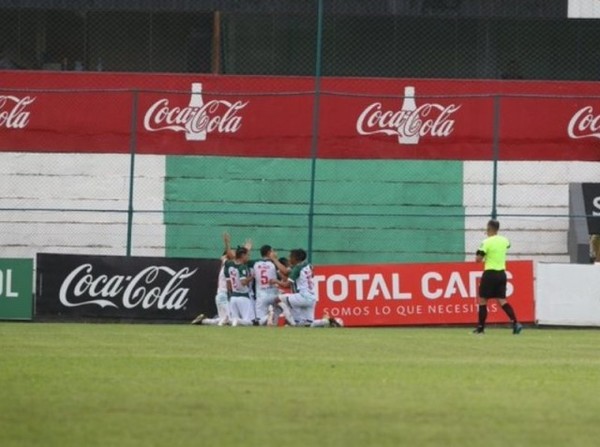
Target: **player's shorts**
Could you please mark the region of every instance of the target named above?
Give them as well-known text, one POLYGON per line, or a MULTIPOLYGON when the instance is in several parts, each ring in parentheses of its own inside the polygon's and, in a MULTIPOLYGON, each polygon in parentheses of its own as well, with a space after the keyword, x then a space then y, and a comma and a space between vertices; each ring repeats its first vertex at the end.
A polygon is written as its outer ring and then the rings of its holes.
POLYGON ((271 289, 258 289, 256 292, 256 317, 261 319, 267 316, 268 312, 268 307, 275 304, 275 300, 278 296, 278 288, 273 288, 271 289))
POLYGON ((229 316, 229 308, 228 295, 226 291, 218 291, 215 297, 215 302, 217 309, 219 319, 223 319, 229 316))
POLYGON ((229 303, 229 311, 231 319, 239 319, 247 321, 252 321, 255 317, 254 305, 254 301, 248 297, 232 296, 229 303))
POLYGON ((505 270, 498 271, 496 270, 485 270, 482 276, 479 291, 479 296, 482 298, 506 298, 507 278, 505 270))

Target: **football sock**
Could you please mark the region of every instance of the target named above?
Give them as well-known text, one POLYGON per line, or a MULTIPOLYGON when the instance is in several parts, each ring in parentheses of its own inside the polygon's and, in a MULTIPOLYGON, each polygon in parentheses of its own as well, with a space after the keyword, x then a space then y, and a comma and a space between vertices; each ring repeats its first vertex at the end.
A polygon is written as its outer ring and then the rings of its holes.
POLYGON ((322 328, 329 327, 330 325, 328 320, 322 319, 317 319, 319 320, 314 320, 310 325, 310 327, 315 328, 322 328))
POLYGON ((513 324, 517 323, 517 319, 514 311, 512 307, 509 303, 507 303, 503 305, 502 308, 506 314, 510 319, 513 324))
POLYGON ((488 312, 487 307, 487 305, 479 305, 478 316, 478 324, 477 329, 482 331, 485 327, 485 324, 488 312))

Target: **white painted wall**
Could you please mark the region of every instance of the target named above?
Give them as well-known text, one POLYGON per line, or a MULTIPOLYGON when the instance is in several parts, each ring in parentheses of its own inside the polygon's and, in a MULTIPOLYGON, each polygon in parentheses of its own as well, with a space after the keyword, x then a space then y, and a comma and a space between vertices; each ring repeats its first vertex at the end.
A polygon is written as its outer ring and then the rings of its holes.
MULTIPOLYGON (((129 155, 103 154, 0 153, 0 243, 1 257, 33 257, 39 252, 124 255, 126 251, 130 161, 129 155)), ((164 256, 165 231, 162 214, 164 191, 165 156, 137 156, 135 161, 134 210, 141 210, 134 217, 132 255, 164 256)))
MULTIPOLYGON (((38 252, 105 254, 121 255, 126 253, 128 191, 130 155, 102 154, 60 154, 0 153, 0 257, 33 257, 38 252), (40 211, 19 211, 22 207, 40 211)), ((498 210, 503 232, 512 240, 511 259, 530 259, 547 262, 568 262, 567 245, 568 215, 568 183, 573 182, 600 182, 600 163, 586 162, 500 162, 499 167, 498 210)), ((136 160, 134 204, 135 213, 133 231, 133 255, 164 256, 165 232, 163 213, 165 156, 137 156, 136 160)), ((492 193, 492 162, 464 162, 464 201, 466 216, 465 258, 471 259, 484 235, 483 230, 489 217, 492 193)))
MULTIPOLYGON (((569 262, 567 240, 569 205, 568 185, 572 182, 600 182, 600 163, 590 162, 499 162, 498 169, 498 212, 502 232, 512 241, 511 258, 516 259, 530 259, 547 262, 569 262)), ((484 229, 491 212, 492 184, 492 162, 464 162, 464 200, 466 219, 465 251, 469 260, 484 237, 484 229)))
POLYGON ((600 1, 596 0, 568 0, 568 18, 600 18, 600 1))
POLYGON ((536 267, 536 318, 539 324, 578 326, 600 326, 600 265, 549 264, 539 263, 536 267))

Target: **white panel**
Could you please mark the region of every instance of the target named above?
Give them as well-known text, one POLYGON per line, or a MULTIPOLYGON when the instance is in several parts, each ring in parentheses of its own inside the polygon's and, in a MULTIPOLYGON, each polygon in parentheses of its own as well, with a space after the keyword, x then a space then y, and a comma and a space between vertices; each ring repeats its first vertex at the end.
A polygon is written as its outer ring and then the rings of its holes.
POLYGON ((33 199, 37 200, 58 199, 65 201, 71 201, 95 199, 105 201, 120 201, 127 203, 129 191, 128 178, 121 176, 109 175, 109 173, 94 172, 87 175, 68 176, 28 175, 15 174, 11 175, 3 175, 3 183, 2 194, 4 198, 26 200, 33 199))
POLYGON ((25 153, 4 152, 0 154, 0 175, 9 174, 55 176, 68 176, 88 174, 93 175, 98 174, 123 176, 128 175, 130 167, 130 156, 125 154, 79 154, 73 153, 67 154, 45 153, 25 153))
POLYGON ((600 265, 550 264, 539 263, 536 270, 536 318, 540 324, 557 325, 600 326, 600 301, 599 297, 600 285, 600 265))
MULTIPOLYGON (((498 186, 497 193, 497 202, 498 207, 529 207, 533 208, 540 207, 563 207, 568 204, 568 183, 560 185, 552 185, 544 184, 536 185, 514 184, 502 184, 498 186)), ((488 185, 464 184, 464 204, 468 207, 491 207, 492 203, 492 187, 488 185)))
MULTIPOLYGON (((545 232, 546 231, 564 231, 568 230, 568 208, 564 207, 556 208, 537 208, 534 210, 530 208, 502 208, 502 213, 498 216, 501 223, 501 230, 528 230, 545 232), (533 211, 539 215, 533 215, 533 211)), ((465 223, 466 230, 476 230, 483 231, 490 216, 490 209, 489 208, 469 208, 470 215, 466 216, 465 223)))
MULTIPOLYGON (((500 230, 513 240, 512 258, 538 259, 549 262, 569 261, 567 239, 569 206, 568 185, 572 182, 597 182, 600 178, 600 163, 590 162, 533 162, 512 161, 498 163, 498 197, 497 210, 502 226, 500 230)), ((483 236, 483 230, 491 212, 492 202, 492 162, 473 161, 464 163, 464 203, 466 216, 465 223, 467 231, 465 239, 465 253, 471 253, 483 236)))
POLYGON ((568 0, 568 18, 600 18, 600 1, 596 0, 568 0))
MULTIPOLYGON (((593 162, 585 162, 521 161, 500 161, 498 165, 498 174, 500 183, 529 184, 533 183, 554 184, 562 184, 572 182, 590 182, 597 181, 600 176, 600 164, 593 162)), ((464 163, 464 183, 469 184, 492 184, 493 166, 492 162, 469 161, 464 163)))
POLYGON ((161 211, 160 216, 162 220, 162 212, 164 204, 164 177, 166 170, 166 157, 153 155, 136 156, 135 166, 134 189, 134 201, 133 205, 135 210, 157 210, 161 211))
MULTIPOLYGON (((0 210, 0 244, 3 248, 3 256, 16 256, 35 257, 36 252, 78 253, 122 255, 126 254, 130 177, 130 156, 115 154, 70 154, 0 153, 0 177, 1 187, 0 210), (9 208, 29 208, 29 210, 14 210, 9 208), (57 210, 53 211, 38 211, 34 209, 57 210), (60 211, 74 209, 82 211, 60 211), (115 209, 121 212, 108 212, 115 209)), ((146 211, 135 213, 132 230, 133 254, 141 255, 164 256, 165 230, 163 214, 165 157, 161 156, 136 156, 134 187, 134 209, 146 211)))
POLYGON ((84 211, 88 210, 115 211, 127 211, 128 204, 127 200, 101 199, 73 199, 69 197, 55 198, 50 199, 34 198, 7 198, 5 199, 0 197, 0 208, 22 208, 35 210, 37 209, 42 210, 46 209, 55 210, 61 209, 72 210, 80 210, 84 211))

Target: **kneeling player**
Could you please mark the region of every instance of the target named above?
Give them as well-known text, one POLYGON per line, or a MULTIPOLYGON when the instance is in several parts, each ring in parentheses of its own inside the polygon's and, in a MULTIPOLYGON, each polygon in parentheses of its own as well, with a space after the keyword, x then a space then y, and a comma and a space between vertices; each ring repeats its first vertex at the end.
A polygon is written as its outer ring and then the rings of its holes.
POLYGON ((289 260, 291 267, 286 267, 278 260, 275 252, 271 252, 271 258, 281 272, 288 279, 280 280, 271 280, 271 284, 276 284, 282 287, 292 287, 292 293, 282 294, 276 300, 277 304, 282 310, 288 324, 292 326, 305 326, 316 327, 339 326, 339 324, 336 320, 328 318, 315 321, 314 316, 316 301, 316 296, 314 288, 314 278, 312 266, 308 262, 306 252, 302 249, 295 249, 290 251, 289 260))
MULTIPOLYGON (((235 259, 235 251, 231 249, 231 237, 226 231, 223 235, 224 247, 224 251, 221 260, 221 267, 219 271, 217 291, 215 298, 215 303, 218 315, 214 318, 208 318, 202 313, 193 320, 191 324, 213 325, 223 326, 230 323, 229 312, 229 295, 225 273, 225 266, 226 262, 235 259)), ((252 249, 252 241, 248 238, 243 246, 249 251, 252 249)))
POLYGON ((232 327, 238 325, 247 326, 253 325, 255 316, 254 309, 254 304, 250 297, 250 285, 253 279, 247 264, 249 256, 249 251, 244 247, 237 247, 235 260, 226 262, 224 268, 230 295, 229 309, 232 327))
POLYGON ((280 313, 276 309, 273 311, 278 295, 278 289, 272 281, 277 279, 277 267, 271 259, 272 246, 265 245, 260 248, 262 259, 253 263, 253 268, 256 279, 255 283, 256 289, 256 317, 260 325, 274 325, 274 321, 278 319, 280 313))

